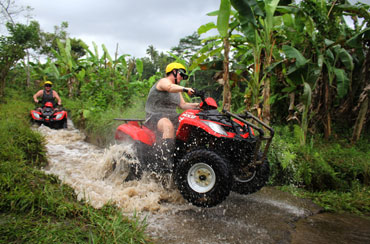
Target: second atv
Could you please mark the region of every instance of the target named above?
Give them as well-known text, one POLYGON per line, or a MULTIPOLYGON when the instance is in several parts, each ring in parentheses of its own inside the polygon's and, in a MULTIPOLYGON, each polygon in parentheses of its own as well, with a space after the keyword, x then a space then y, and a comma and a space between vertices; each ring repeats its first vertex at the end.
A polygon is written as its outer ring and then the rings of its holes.
POLYGON ((31 121, 40 125, 43 124, 49 127, 54 129, 58 129, 67 128, 67 113, 68 112, 63 109, 58 110, 54 108, 54 106, 52 102, 46 102, 42 108, 40 109, 31 110, 30 114, 31 116, 31 121))
MULTIPOLYGON (((269 166, 266 155, 274 133, 273 129, 248 112, 242 115, 237 115, 227 111, 218 112, 216 102, 213 98, 205 97, 204 92, 196 92, 194 95, 202 99, 199 110, 187 110, 180 114, 178 118, 179 124, 176 131, 174 162, 174 180, 182 196, 188 201, 197 206, 204 207, 212 207, 224 201, 232 190, 243 195, 255 192, 262 188, 269 178, 269 166), (269 137, 265 137, 263 129, 246 120, 254 121, 269 131, 269 137), (260 149, 262 140, 267 140, 262 153, 260 149)), ((116 141, 133 141, 140 164, 131 166, 130 176, 140 178, 142 171, 157 171, 154 152, 154 148, 157 138, 155 132, 148 129, 143 120, 135 119, 118 119, 126 122, 116 128, 115 137, 116 141)))

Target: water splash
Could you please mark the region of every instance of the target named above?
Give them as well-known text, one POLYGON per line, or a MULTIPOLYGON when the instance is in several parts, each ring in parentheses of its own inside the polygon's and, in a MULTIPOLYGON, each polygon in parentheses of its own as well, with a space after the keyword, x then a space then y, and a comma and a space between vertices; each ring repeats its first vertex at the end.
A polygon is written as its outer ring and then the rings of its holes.
POLYGON ((40 126, 37 130, 44 135, 47 142, 47 154, 49 161, 49 165, 43 170, 48 174, 52 174, 56 175, 65 183, 71 186, 75 191, 79 199, 83 199, 89 202, 94 207, 99 208, 109 202, 116 205, 125 212, 131 213, 135 211, 139 212, 146 211, 154 212, 159 211, 166 211, 165 203, 182 204, 184 200, 176 189, 169 183, 171 180, 168 176, 161 177, 151 174, 145 173, 141 180, 137 180, 125 182, 128 172, 128 168, 129 164, 139 163, 136 157, 134 149, 131 144, 115 144, 106 149, 102 149, 91 144, 85 142, 85 135, 78 130, 74 128, 72 122, 69 121, 68 129, 58 130, 54 130, 44 126, 40 126))

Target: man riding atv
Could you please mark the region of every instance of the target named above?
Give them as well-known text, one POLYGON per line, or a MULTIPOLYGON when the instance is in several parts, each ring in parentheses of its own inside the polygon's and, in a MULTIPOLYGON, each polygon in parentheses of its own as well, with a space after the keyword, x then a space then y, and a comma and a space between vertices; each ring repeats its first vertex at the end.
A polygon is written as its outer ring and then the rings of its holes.
MULTIPOLYGON (((200 97, 202 103, 189 105, 190 109, 185 110, 176 118, 174 111, 177 103, 172 104, 172 112, 176 119, 171 122, 172 126, 176 125, 176 135, 173 139, 170 132, 166 138, 163 131, 158 140, 159 125, 154 124, 154 130, 149 128, 148 124, 141 119, 116 119, 126 122, 116 127, 115 140, 120 143, 132 144, 138 163, 129 163, 127 169, 128 174, 124 181, 139 179, 143 176, 143 172, 164 173, 164 168, 170 172, 177 188, 186 200, 197 206, 204 207, 212 207, 222 202, 233 191, 242 194, 249 194, 257 191, 263 187, 269 178, 269 164, 266 157, 274 132, 272 128, 247 111, 238 115, 225 110, 219 111, 217 102, 212 98, 206 96, 204 91, 195 91, 194 96, 200 97), (171 149, 168 144, 163 144, 170 139, 176 146, 171 149), (266 137, 264 129, 256 125, 257 123, 268 130, 270 135, 266 137), (261 141, 267 141, 261 146, 261 141), (159 151, 161 148, 164 152, 159 151)), ((175 92, 185 88, 183 88, 171 82, 170 86, 175 92)), ((173 93, 167 92, 162 94, 174 95, 173 93)), ((155 84, 152 89, 156 89, 160 93, 157 88, 155 84)), ((167 119, 172 118, 165 113, 167 119)), ((167 102, 168 98, 160 101, 167 102)), ((178 100, 181 94, 177 93, 178 100)), ((164 104, 164 108, 169 107, 164 104)))
POLYGON ((62 102, 57 92, 53 90, 52 89, 52 82, 50 81, 45 81, 44 84, 44 88, 43 90, 39 90, 38 92, 34 94, 33 98, 35 103, 39 103, 38 97, 42 96, 41 104, 43 105, 36 110, 41 111, 41 109, 45 104, 47 102, 52 102, 55 109, 56 105, 55 98, 57 101, 57 105, 60 106, 61 106, 62 102))
POLYGON ((162 168, 164 172, 171 172, 173 167, 173 159, 172 159, 174 148, 175 127, 176 127, 178 123, 176 109, 178 107, 185 110, 190 109, 195 109, 199 108, 199 103, 186 103, 181 93, 181 92, 185 92, 190 95, 194 94, 194 89, 181 86, 178 84, 183 80, 189 79, 186 73, 186 68, 180 63, 173 62, 167 65, 166 70, 166 76, 155 83, 149 93, 145 107, 146 115, 146 126, 150 129, 159 132, 162 139, 162 141, 156 144, 157 152, 157 160, 162 163, 162 168))

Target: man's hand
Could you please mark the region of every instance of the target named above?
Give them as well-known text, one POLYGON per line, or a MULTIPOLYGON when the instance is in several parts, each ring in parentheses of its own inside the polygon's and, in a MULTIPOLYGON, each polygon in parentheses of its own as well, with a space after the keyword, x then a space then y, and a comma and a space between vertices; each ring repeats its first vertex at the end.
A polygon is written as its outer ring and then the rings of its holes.
POLYGON ((183 91, 184 93, 185 91, 188 95, 192 95, 196 92, 191 88, 185 88, 184 86, 183 91))

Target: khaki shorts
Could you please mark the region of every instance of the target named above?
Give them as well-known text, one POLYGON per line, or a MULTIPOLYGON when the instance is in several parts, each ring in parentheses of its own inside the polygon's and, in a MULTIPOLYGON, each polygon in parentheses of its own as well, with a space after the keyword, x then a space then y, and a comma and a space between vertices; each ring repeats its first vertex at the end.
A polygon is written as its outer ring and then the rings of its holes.
POLYGON ((155 131, 157 130, 157 125, 159 120, 163 118, 167 118, 171 121, 175 128, 178 126, 178 117, 177 113, 176 115, 156 114, 152 115, 146 120, 144 125, 148 128, 155 131))

